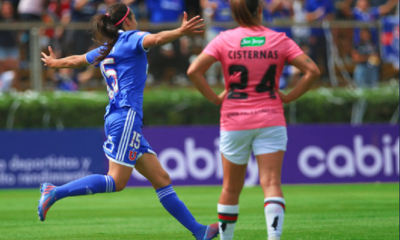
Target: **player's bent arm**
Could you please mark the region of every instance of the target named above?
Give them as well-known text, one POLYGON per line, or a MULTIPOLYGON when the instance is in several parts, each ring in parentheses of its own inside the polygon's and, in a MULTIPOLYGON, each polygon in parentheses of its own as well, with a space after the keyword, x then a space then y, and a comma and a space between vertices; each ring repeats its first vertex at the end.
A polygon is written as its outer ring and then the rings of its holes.
POLYGON ((201 33, 204 31, 199 29, 205 26, 203 25, 205 24, 198 25, 204 20, 199 18, 201 16, 197 16, 187 21, 187 15, 185 11, 184 14, 183 21, 181 27, 173 30, 165 31, 160 32, 156 34, 149 34, 144 37, 143 42, 143 48, 148 49, 154 46, 159 46, 164 45, 178 39, 183 36, 195 33, 201 33))
POLYGON ((303 77, 291 92, 286 95, 279 91, 279 96, 280 94, 281 99, 284 103, 288 103, 292 102, 296 100, 309 90, 313 84, 320 76, 320 71, 317 66, 306 54, 303 54, 293 60, 289 63, 294 66, 304 73, 303 77))
POLYGON ((385 15, 389 13, 399 2, 398 0, 389 0, 386 4, 382 5, 379 7, 379 11, 380 15, 385 15))
POLYGON ((205 79, 204 74, 210 67, 213 63, 217 61, 215 58, 204 53, 201 53, 193 62, 190 66, 187 72, 189 78, 193 83, 200 93, 212 103, 217 104, 215 105, 220 105, 226 94, 226 91, 222 92, 219 96, 212 90, 205 79))
POLYGON ((87 62, 86 58, 86 54, 80 55, 75 55, 59 59, 57 59, 51 47, 48 47, 49 51, 49 56, 42 52, 42 56, 41 60, 43 61, 45 66, 47 66, 51 68, 79 68, 91 65, 87 62))

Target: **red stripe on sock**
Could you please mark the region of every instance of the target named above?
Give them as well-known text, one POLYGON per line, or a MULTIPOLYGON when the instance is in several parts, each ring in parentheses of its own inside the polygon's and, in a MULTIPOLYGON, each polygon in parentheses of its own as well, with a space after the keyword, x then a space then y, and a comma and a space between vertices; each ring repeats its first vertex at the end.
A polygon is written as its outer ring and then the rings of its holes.
POLYGON ((267 202, 264 204, 264 208, 268 206, 266 205, 273 204, 277 204, 280 205, 285 211, 285 205, 281 203, 271 202, 267 202))
POLYGON ((220 220, 233 221, 237 221, 238 217, 239 216, 228 216, 218 215, 218 216, 220 220))

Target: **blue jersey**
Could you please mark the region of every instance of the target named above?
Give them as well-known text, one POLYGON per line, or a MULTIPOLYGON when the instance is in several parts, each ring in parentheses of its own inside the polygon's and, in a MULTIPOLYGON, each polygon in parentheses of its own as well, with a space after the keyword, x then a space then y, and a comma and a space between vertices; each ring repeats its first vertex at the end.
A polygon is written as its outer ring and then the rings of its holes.
MULTIPOLYGON (((271 23, 276 22, 280 20, 282 21, 286 21, 290 20, 291 16, 291 12, 289 9, 285 9, 274 11, 276 12, 271 13, 268 9, 264 8, 263 11, 263 18, 265 22, 271 23)), ((270 29, 271 29, 278 32, 284 32, 287 36, 291 38, 292 37, 291 28, 289 27, 270 27, 270 29)), ((273 0, 264 0, 264 1, 267 5, 272 4, 273 0)))
MULTIPOLYGON (((308 13, 312 13, 318 9, 322 10, 325 13, 317 20, 324 20, 326 16, 330 14, 334 14, 335 10, 334 1, 330 0, 309 0, 305 2, 305 8, 308 13)), ((320 28, 313 28, 311 34, 314 36, 320 36, 324 35, 324 30, 320 28)))
POLYGON ((180 17, 185 9, 185 4, 184 0, 147 0, 146 2, 150 15, 150 22, 153 23, 176 22, 179 21, 180 17))
MULTIPOLYGON (((365 22, 373 22, 379 19, 380 15, 379 7, 374 7, 372 8, 366 12, 364 12, 357 8, 354 8, 352 12, 355 20, 365 22)), ((370 29, 371 33, 371 36, 374 44, 378 44, 379 42, 379 38, 377 29, 373 28, 374 29, 370 29)), ((360 42, 360 29, 355 27, 354 32, 354 43, 357 44, 360 42)))
MULTIPOLYGON (((143 115, 142 105, 143 101, 143 93, 147 76, 148 65, 146 53, 146 49, 143 48, 143 38, 150 33, 138 31, 119 31, 119 38, 110 53, 98 66, 100 65, 101 71, 106 81, 109 100, 109 104, 106 109, 105 117, 110 114, 113 110, 127 107, 136 111, 141 119, 143 115)), ((96 57, 100 55, 99 52, 102 46, 87 53, 86 58, 90 64, 94 64, 96 57)))
POLYGON ((103 1, 99 0, 88 0, 88 1, 80 10, 76 10, 75 7, 76 3, 77 5, 78 0, 72 0, 70 4, 71 14, 71 21, 76 22, 85 21, 89 21, 97 12, 97 6, 103 1))
MULTIPOLYGON (((214 10, 213 21, 218 22, 229 22, 233 21, 230 4, 231 3, 227 0, 210 0, 210 3, 215 3, 217 4, 217 8, 214 10)), ((211 26, 212 30, 218 32, 227 30, 225 29, 227 28, 220 27, 211 26)))

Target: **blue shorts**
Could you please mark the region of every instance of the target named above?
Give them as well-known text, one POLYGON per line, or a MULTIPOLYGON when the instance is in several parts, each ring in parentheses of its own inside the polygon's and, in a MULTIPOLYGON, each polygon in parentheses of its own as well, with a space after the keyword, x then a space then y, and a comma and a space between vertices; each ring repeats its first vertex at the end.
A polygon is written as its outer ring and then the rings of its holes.
POLYGON ((137 160, 145 153, 150 153, 156 155, 156 154, 151 147, 142 134, 141 130, 142 124, 142 120, 133 109, 127 108, 120 109, 116 109, 105 118, 105 133, 107 137, 107 141, 105 141, 103 147, 105 154, 110 161, 133 168, 135 165, 137 160))

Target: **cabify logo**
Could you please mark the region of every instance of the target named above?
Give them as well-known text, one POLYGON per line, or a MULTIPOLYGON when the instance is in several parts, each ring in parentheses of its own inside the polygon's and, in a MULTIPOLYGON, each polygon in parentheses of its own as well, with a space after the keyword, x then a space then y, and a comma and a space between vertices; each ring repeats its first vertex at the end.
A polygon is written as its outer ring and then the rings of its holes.
POLYGON ((241 47, 252 47, 261 46, 265 44, 265 37, 246 37, 248 38, 243 38, 241 42, 241 47))

